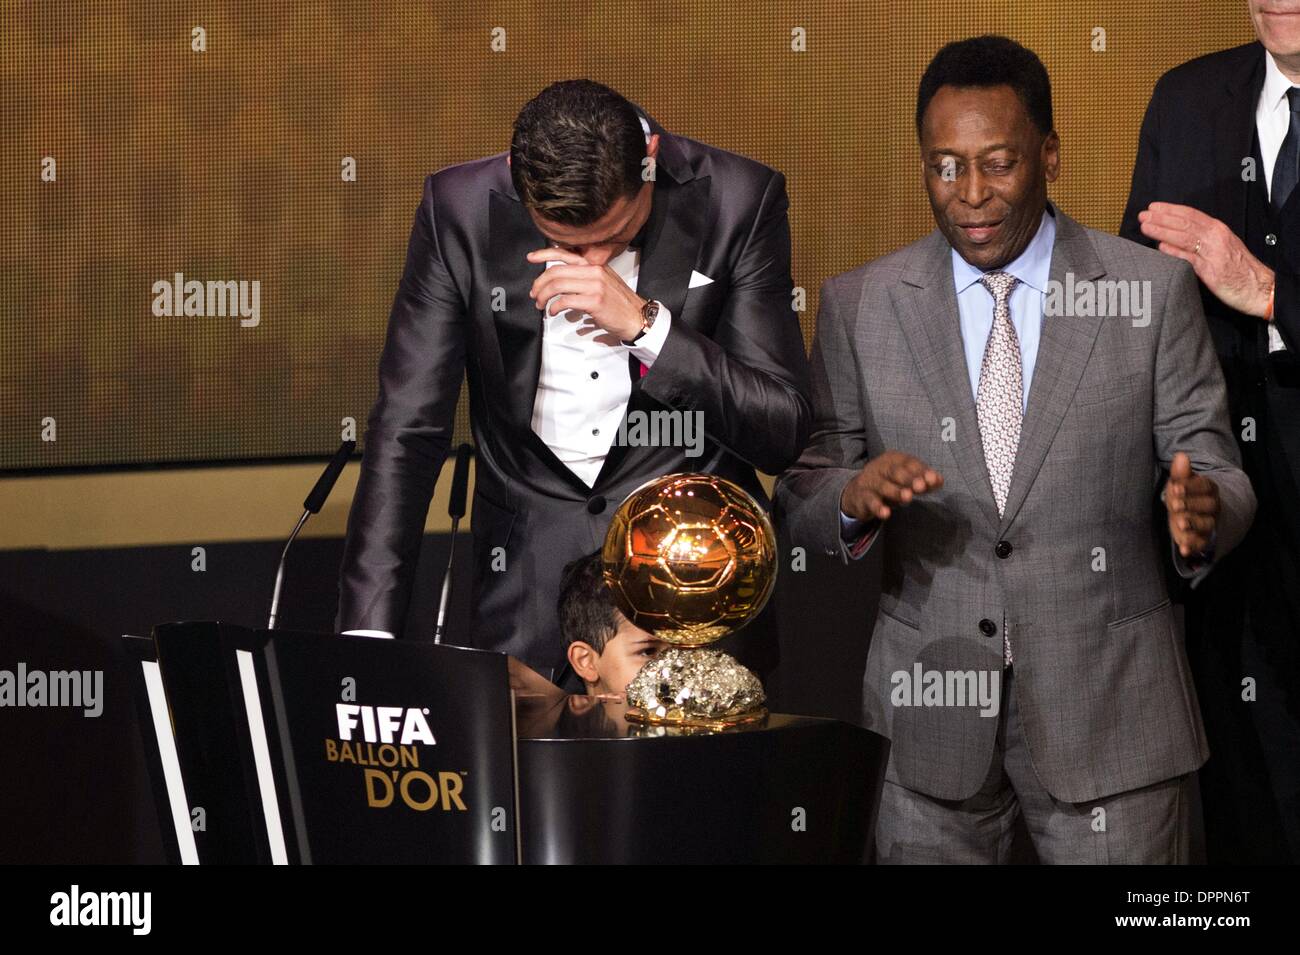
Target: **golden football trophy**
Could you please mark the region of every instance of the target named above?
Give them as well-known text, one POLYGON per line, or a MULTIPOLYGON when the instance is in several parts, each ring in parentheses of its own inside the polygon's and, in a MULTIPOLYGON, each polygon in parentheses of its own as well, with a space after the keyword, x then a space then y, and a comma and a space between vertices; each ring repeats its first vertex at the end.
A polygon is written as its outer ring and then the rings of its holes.
POLYGON ((773 591, 777 566, 775 533, 763 508, 739 486, 715 475, 684 473, 661 477, 644 484, 625 499, 613 517, 602 550, 604 577, 620 610, 634 624, 675 646, 648 660, 627 688, 628 719, 636 722, 717 729, 766 717, 765 696, 759 679, 727 653, 701 648, 736 630, 759 614, 773 591))

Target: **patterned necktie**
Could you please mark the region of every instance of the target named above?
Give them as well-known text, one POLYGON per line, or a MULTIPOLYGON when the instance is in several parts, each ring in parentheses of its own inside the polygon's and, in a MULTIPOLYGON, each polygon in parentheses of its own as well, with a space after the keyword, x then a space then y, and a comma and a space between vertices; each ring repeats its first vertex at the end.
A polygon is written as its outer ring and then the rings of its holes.
MULTIPOLYGON (((1023 384, 1020 348, 1017 334, 1011 320, 1009 301, 1018 279, 1008 273, 997 271, 983 274, 980 281, 993 297, 995 302, 993 322, 982 360, 976 399, 977 416, 985 458, 999 516, 1004 513, 1020 435, 1023 412, 1023 384)), ((1004 618, 1003 625, 1005 663, 1011 666, 1012 656, 1004 618)))
POLYGON ((1274 209, 1280 211, 1285 205, 1300 177, 1300 87, 1291 87, 1287 92, 1289 107, 1289 126, 1276 158, 1270 188, 1270 202, 1274 209))

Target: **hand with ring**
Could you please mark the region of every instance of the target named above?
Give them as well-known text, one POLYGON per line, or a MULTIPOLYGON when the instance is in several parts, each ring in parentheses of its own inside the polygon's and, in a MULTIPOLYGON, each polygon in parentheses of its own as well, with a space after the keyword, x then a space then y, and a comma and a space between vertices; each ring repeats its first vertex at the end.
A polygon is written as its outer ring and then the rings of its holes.
POLYGON ((1138 215, 1142 234, 1159 241, 1159 251, 1189 261, 1198 277, 1220 301, 1234 310, 1271 321, 1271 303, 1275 273, 1252 255, 1243 242, 1225 223, 1189 206, 1155 202, 1138 215))

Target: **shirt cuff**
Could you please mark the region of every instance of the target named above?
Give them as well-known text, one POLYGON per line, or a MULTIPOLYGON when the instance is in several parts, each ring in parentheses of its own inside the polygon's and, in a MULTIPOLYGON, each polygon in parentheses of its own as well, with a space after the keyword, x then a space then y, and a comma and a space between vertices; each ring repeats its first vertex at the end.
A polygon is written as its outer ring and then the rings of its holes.
POLYGON ((343 631, 343 635, 352 635, 378 638, 395 639, 394 634, 388 631, 365 629, 357 629, 353 630, 343 631))
POLYGON ((864 520, 848 517, 841 509, 840 514, 841 537, 848 548, 849 556, 856 560, 862 556, 869 547, 879 525, 879 520, 864 520))
POLYGON ((1268 349, 1269 353, 1287 350, 1285 343, 1275 323, 1270 321, 1267 326, 1268 338, 1268 349))
POLYGON ((1217 529, 1212 532, 1210 541, 1206 548, 1202 551, 1184 558, 1179 551, 1176 543, 1171 540, 1174 564, 1177 573, 1184 578, 1193 578, 1202 573, 1214 560, 1217 537, 1217 529))
POLYGON ((623 346, 648 368, 652 367, 662 348, 670 329, 672 318, 672 313, 661 304, 653 325, 635 343, 629 344, 624 341, 623 346))

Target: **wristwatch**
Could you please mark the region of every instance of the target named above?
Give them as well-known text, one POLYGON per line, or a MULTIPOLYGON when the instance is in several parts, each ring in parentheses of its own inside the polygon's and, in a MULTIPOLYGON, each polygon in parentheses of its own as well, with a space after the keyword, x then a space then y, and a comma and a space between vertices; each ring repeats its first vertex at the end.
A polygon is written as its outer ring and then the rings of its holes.
POLYGON ((653 327, 660 309, 660 302, 651 300, 643 306, 641 311, 642 325, 641 329, 634 338, 629 341, 624 341, 624 345, 630 345, 635 343, 641 339, 649 329, 653 327))

